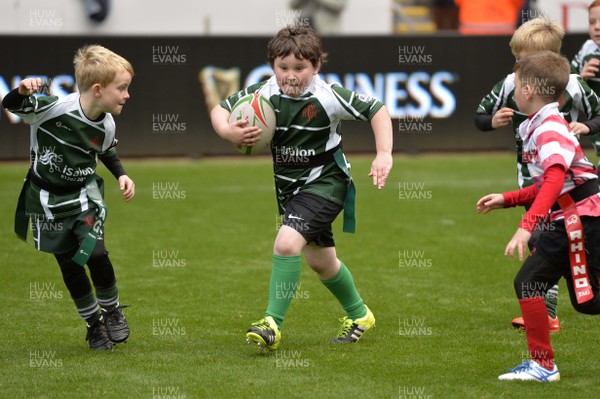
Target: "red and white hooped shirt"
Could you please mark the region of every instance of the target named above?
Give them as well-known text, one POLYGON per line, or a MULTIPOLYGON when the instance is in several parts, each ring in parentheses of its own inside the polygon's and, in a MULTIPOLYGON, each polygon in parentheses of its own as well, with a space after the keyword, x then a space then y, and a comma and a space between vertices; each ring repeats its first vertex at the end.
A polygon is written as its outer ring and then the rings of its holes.
MULTIPOLYGON (((535 184, 520 190, 504 193, 505 207, 520 205, 532 205, 519 226, 532 232, 538 222, 544 219, 559 196, 590 180, 599 178, 592 163, 588 161, 576 137, 571 132, 568 124, 558 111, 558 103, 554 102, 546 105, 521 124, 519 128, 519 133, 523 141, 523 160, 527 165, 535 184)), ((580 216, 600 216, 600 193, 577 202, 577 211, 580 216)), ((563 217, 563 210, 558 210, 550 214, 550 222, 563 217)))

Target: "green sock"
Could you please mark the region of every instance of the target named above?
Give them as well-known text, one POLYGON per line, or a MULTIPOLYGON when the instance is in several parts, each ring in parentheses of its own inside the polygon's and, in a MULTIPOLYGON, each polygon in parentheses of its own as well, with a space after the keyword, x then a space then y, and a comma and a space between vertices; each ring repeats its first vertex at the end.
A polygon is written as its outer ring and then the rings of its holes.
POLYGON ((268 308, 267 306, 266 316, 272 316, 280 329, 289 306, 299 285, 301 273, 301 258, 299 255, 295 256, 281 256, 273 254, 273 265, 270 283, 268 308))
POLYGON ((553 318, 557 318, 558 295, 558 285, 556 285, 551 288, 547 292, 544 298, 544 300, 549 316, 553 318))
POLYGON ((325 285, 341 304, 347 315, 352 320, 366 316, 366 309, 362 300, 356 288, 352 275, 342 261, 341 263, 339 272, 331 279, 327 280, 320 280, 325 285))
POLYGON ((73 299, 79 313, 82 318, 91 324, 93 324, 96 320, 100 318, 101 314, 100 308, 96 298, 91 291, 89 294, 81 298, 73 299))
POLYGON ((116 282, 114 282, 111 286, 107 288, 103 288, 95 287, 97 299, 100 306, 105 309, 115 306, 119 304, 119 300, 118 289, 116 282))

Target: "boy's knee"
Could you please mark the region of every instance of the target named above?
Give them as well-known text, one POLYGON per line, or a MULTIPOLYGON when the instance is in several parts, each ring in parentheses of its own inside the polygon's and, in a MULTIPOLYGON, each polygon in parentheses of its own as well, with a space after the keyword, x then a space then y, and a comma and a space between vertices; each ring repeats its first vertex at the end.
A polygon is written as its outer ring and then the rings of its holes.
POLYGON ((306 241, 302 235, 295 230, 289 227, 284 225, 281 228, 278 234, 273 247, 274 254, 281 256, 294 256, 299 255, 306 244, 306 241))
POLYGON ((88 265, 90 263, 96 264, 101 263, 109 263, 108 252, 105 247, 104 244, 103 240, 98 240, 96 245, 88 261, 88 265))
POLYGON ((277 242, 274 246, 274 254, 281 256, 293 256, 298 255, 299 251, 292 245, 286 242, 277 242))
POLYGON ((101 250, 95 249, 92 253, 90 257, 90 259, 99 260, 107 260, 108 258, 108 253, 107 251, 103 249, 101 250))
POLYGON ((73 261, 72 258, 75 254, 75 251, 72 251, 64 253, 58 254, 54 254, 62 273, 63 277, 68 278, 72 278, 76 276, 83 275, 85 274, 85 269, 78 264, 73 261))
POLYGON ((554 285, 546 281, 534 281, 526 279, 519 278, 518 274, 514 281, 514 287, 516 294, 519 299, 528 298, 540 297, 544 297, 549 290, 552 286, 554 285))

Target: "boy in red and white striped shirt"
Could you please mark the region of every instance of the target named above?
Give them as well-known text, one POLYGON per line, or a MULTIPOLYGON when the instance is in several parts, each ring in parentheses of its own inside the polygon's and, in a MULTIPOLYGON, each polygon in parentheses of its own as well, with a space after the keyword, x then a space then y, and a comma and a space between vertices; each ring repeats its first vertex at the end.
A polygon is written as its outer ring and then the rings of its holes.
POLYGON ((498 378, 502 380, 556 381, 560 378, 551 344, 546 310, 543 298, 548 289, 558 282, 561 276, 565 277, 573 306, 579 313, 600 314, 600 197, 596 170, 585 156, 576 137, 570 133, 569 125, 558 111, 558 101, 569 80, 569 64, 567 59, 553 52, 543 51, 524 56, 515 64, 515 101, 520 111, 530 116, 519 126, 519 134, 523 142, 523 158, 535 183, 518 191, 486 195, 477 202, 477 212, 485 214, 494 209, 518 206, 531 206, 505 250, 505 255, 513 257, 517 249, 519 260, 523 260, 528 241, 536 228, 541 230, 540 238, 515 277, 514 286, 525 321, 528 347, 531 358, 498 378))

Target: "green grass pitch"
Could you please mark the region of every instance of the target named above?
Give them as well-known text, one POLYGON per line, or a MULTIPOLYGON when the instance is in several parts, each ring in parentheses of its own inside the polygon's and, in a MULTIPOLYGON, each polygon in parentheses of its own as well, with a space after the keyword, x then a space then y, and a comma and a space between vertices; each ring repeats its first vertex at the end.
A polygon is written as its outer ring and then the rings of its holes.
POLYGON ((551 384, 500 382, 496 376, 527 358, 524 335, 514 330, 509 321, 520 313, 511 283, 520 264, 501 255, 523 212, 519 208, 477 215, 474 202, 485 193, 514 189, 516 183, 513 154, 398 156, 387 186, 379 192, 367 176, 371 158, 350 155, 358 191, 357 234, 343 234, 338 220, 334 226, 338 254, 352 271, 361 295, 377 317, 377 327, 356 344, 336 347, 328 342, 337 332, 342 309, 304 263, 301 285, 287 315, 280 350, 265 354, 246 344, 243 335, 251 322, 261 317, 266 306, 273 240, 278 226, 270 160, 239 157, 193 161, 174 160, 124 161, 137 186, 137 197, 130 203, 122 202, 116 182, 102 166, 99 171, 107 182, 108 217, 105 237, 119 284, 121 297, 132 331, 129 343, 119 345, 110 353, 92 353, 84 340, 85 330, 63 283, 53 256, 35 251, 32 244, 20 242, 12 232, 14 205, 27 167, 25 163, 0 164, 0 296, 3 300, 0 314, 1 398, 340 398, 349 397, 372 398, 597 398, 600 357, 599 319, 575 313, 569 302, 565 286, 561 281, 559 313, 563 330, 552 337, 562 381, 551 384))

